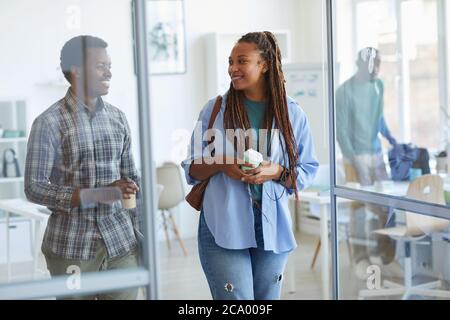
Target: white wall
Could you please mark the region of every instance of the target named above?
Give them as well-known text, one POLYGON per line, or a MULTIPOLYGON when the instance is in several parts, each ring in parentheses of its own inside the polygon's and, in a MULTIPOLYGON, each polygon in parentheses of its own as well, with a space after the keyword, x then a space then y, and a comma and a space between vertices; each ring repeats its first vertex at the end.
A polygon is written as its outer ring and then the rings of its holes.
MULTIPOLYGON (((138 156, 138 121, 136 95, 136 81, 133 71, 130 0, 58 0, 41 0, 37 1, 19 0, 0 0, 0 30, 4 30, 0 36, 0 99, 9 96, 27 96, 29 101, 28 128, 36 116, 65 94, 66 87, 45 84, 61 77, 58 70, 60 50, 65 41, 77 34, 92 34, 104 38, 109 44, 109 51, 113 64, 113 75, 111 91, 106 100, 118 106, 125 111, 132 128, 134 153, 138 156), (67 9, 73 5, 79 5, 81 9, 80 28, 70 26, 73 16, 67 9)), ((292 62, 303 63, 320 62, 321 52, 320 19, 321 1, 313 0, 185 0, 187 73, 178 75, 152 76, 151 81, 152 123, 154 155, 157 164, 170 160, 179 160, 186 149, 184 143, 191 130, 200 110, 209 98, 206 93, 206 83, 205 54, 203 36, 211 32, 243 33, 258 30, 290 30, 292 43, 292 62)), ((186 205, 181 204, 178 216, 183 237, 195 236, 198 216, 186 205)))
MULTIPOLYGON (((151 78, 152 100, 152 110, 154 115, 155 141, 170 141, 175 130, 191 130, 200 110, 210 97, 207 96, 205 78, 208 71, 205 67, 206 59, 204 45, 204 36, 209 32, 242 33, 258 30, 292 29, 292 56, 298 59, 300 54, 300 42, 297 31, 300 25, 299 4, 303 1, 293 0, 265 0, 263 6, 261 0, 230 0, 224 1, 185 0, 187 46, 187 73, 182 75, 168 76, 155 76, 151 78)), ((160 147, 156 155, 157 163, 169 159, 176 153, 170 145, 160 147)))
MULTIPOLYGON (((132 130, 134 151, 138 157, 136 80, 133 71, 133 62, 131 28, 131 13, 129 0, 110 1, 106 0, 87 1, 75 0, 44 0, 34 1, 20 0, 14 1, 0 0, 0 50, 0 101, 14 97, 27 99, 27 129, 28 133, 34 119, 52 104, 64 96, 69 86, 58 69, 60 51, 64 43, 72 37, 81 34, 90 34, 102 37, 110 44, 108 49, 113 61, 113 75, 111 91, 106 100, 121 108, 127 115, 132 130), (79 15, 73 15, 77 10, 79 15)), ((15 184, 0 184, 0 198, 5 198, 23 196, 23 183, 17 183, 17 192, 11 187, 15 184)), ((23 169, 24 156, 20 156, 19 160, 23 169)))
POLYGON ((311 63, 313 64, 322 63, 323 50, 327 48, 322 46, 326 44, 326 34, 321 32, 326 28, 325 0, 299 0, 299 15, 300 25, 297 34, 300 43, 299 46, 299 62, 304 63, 311 63), (322 45, 322 37, 324 42, 322 45))
POLYGON ((13 96, 24 97, 28 99, 28 128, 30 128, 33 120, 42 112, 64 95, 69 85, 62 79, 62 75, 58 68, 60 51, 64 43, 72 37, 81 34, 90 34, 98 36, 106 40, 109 45, 108 50, 112 58, 113 66, 112 88, 106 100, 121 108, 127 115, 134 139, 134 151, 138 150, 136 82, 133 72, 133 65, 130 0, 109 1, 105 0, 88 1, 74 0, 44 0, 34 1, 20 0, 14 1, 0 0, 0 28, 1 32, 0 47, 1 56, 0 63, 0 99, 13 96), (71 22, 73 16, 69 10, 75 6, 80 6, 80 26, 75 28, 71 22), (115 24, 110 24, 113 18, 115 24))

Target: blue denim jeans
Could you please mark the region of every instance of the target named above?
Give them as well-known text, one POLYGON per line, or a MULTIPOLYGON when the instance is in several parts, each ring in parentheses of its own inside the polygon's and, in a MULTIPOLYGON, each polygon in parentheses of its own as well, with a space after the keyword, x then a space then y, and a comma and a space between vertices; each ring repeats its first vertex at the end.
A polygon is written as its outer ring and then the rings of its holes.
POLYGON ((280 299, 283 274, 284 269, 287 263, 288 253, 277 254, 271 251, 264 251, 264 244, 262 226, 262 212, 256 207, 253 208, 255 219, 255 228, 257 248, 239 249, 240 250, 226 249, 218 246, 206 223, 203 212, 201 212, 199 224, 198 237, 198 247, 201 264, 209 285, 213 300, 271 300, 280 299))

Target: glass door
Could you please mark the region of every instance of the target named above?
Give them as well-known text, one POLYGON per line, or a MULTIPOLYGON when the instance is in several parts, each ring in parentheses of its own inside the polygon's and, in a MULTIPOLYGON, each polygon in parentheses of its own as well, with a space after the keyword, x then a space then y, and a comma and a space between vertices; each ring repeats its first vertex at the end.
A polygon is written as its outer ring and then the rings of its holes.
POLYGON ((0 179, 0 299, 108 299, 112 298, 131 299, 158 298, 153 225, 153 170, 151 153, 145 25, 145 1, 120 0, 116 1, 19 1, 11 2, 1 0, 0 24, 3 31, 1 47, 2 52, 0 98, 0 150, 3 170, 0 179))
POLYGON ((329 71, 333 73, 330 84, 332 99, 330 114, 332 120, 331 139, 335 143, 330 149, 332 161, 332 182, 333 280, 333 297, 346 299, 449 299, 447 268, 450 262, 447 253, 450 211, 448 207, 449 182, 444 151, 446 144, 443 138, 447 129, 442 118, 442 105, 447 109, 446 95, 447 81, 438 70, 447 66, 445 16, 440 14, 446 1, 426 0, 355 0, 345 2, 328 0, 329 45, 334 40, 335 46, 329 49, 329 59, 333 59, 329 71), (338 221, 345 218, 349 221, 349 234, 345 239, 338 230, 338 221), (351 202, 350 208, 343 210, 337 206, 344 199, 351 202), (344 239, 348 240, 348 251, 337 245, 344 239), (338 76, 333 72, 339 64, 345 72, 338 76))

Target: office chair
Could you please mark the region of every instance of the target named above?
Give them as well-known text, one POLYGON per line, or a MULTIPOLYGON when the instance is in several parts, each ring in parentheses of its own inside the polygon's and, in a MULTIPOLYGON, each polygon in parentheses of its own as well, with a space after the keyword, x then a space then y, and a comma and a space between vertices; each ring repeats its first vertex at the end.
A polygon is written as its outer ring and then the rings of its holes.
POLYGON ((156 169, 157 181, 158 184, 164 186, 159 197, 158 208, 161 212, 163 224, 167 245, 169 249, 171 248, 169 234, 168 235, 169 223, 170 223, 177 239, 182 249, 185 256, 188 254, 176 223, 173 217, 171 210, 184 201, 185 195, 184 182, 178 165, 174 163, 165 163, 156 169))
MULTIPOLYGON (((410 212, 406 212, 406 225, 397 227, 374 230, 376 234, 387 235, 397 240, 403 240, 405 252, 404 269, 404 283, 402 285, 389 281, 383 281, 383 288, 376 290, 361 290, 359 293, 359 298, 380 296, 401 295, 403 300, 414 294, 424 296, 450 298, 450 291, 437 289, 442 286, 441 280, 415 285, 412 284, 412 272, 411 243, 422 239, 430 233, 443 231, 450 226, 450 220, 426 216, 410 212)), ((445 205, 443 183, 441 176, 428 174, 420 177, 411 182, 408 189, 406 197, 432 203, 445 205)))

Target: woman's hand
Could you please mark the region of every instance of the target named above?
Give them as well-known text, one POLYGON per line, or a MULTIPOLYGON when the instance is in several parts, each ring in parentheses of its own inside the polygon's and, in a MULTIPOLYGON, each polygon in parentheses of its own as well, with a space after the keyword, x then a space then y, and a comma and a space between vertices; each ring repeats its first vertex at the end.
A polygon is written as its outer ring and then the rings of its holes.
POLYGON ((260 166, 254 169, 246 171, 246 175, 241 178, 241 181, 251 184, 262 184, 267 181, 274 180, 279 180, 283 169, 279 164, 275 164, 267 161, 263 161, 260 166))
POLYGON ((192 162, 189 170, 189 174, 195 179, 202 181, 213 176, 218 173, 222 172, 232 179, 241 181, 241 178, 246 175, 245 171, 241 169, 242 165, 254 168, 254 165, 247 163, 242 160, 232 157, 218 155, 213 158, 209 158, 199 159, 192 162))
POLYGON ((241 181, 242 178, 247 176, 248 174, 247 172, 241 169, 241 166, 244 166, 254 168, 254 165, 251 164, 243 161, 244 160, 238 160, 237 158, 225 157, 223 158, 224 164, 222 165, 222 169, 221 171, 226 174, 229 178, 236 180, 241 181))

